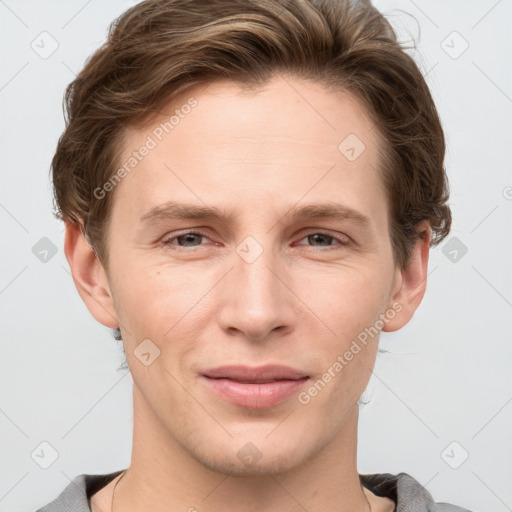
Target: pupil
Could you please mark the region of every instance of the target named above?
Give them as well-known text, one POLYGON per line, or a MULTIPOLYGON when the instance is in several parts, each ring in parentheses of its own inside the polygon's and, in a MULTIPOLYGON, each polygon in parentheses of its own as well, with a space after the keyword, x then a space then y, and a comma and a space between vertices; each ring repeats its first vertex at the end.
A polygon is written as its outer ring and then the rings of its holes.
POLYGON ((194 243, 194 238, 199 237, 197 236, 201 236, 200 235, 189 233, 185 235, 183 235, 179 238, 185 238, 185 243, 190 242, 194 243))
MULTIPOLYGON (((322 234, 313 234, 315 235, 310 235, 310 238, 317 238, 317 242, 318 241, 318 237, 320 237, 320 242, 322 238, 326 241, 329 239, 329 236, 322 234)), ((323 245, 330 245, 327 243, 325 244, 320 244, 323 245)))

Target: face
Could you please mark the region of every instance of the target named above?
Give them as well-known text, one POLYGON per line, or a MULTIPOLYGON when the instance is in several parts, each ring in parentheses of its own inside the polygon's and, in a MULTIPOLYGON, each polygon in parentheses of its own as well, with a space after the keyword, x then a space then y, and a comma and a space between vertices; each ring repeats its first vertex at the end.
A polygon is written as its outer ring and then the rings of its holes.
POLYGON ((378 169, 378 133, 356 99, 346 93, 328 91, 315 84, 292 78, 276 77, 256 93, 243 93, 233 83, 221 82, 191 89, 178 98, 148 127, 130 130, 125 139, 123 163, 144 145, 151 147, 116 187, 109 233, 109 288, 138 398, 135 413, 158 425, 160 433, 208 468, 240 475, 284 472, 311 458, 335 439, 354 410, 369 380, 376 356, 378 335, 368 336, 368 332, 380 331, 387 318, 397 315, 395 296, 400 275, 393 262, 389 234, 387 200, 378 169), (283 365, 296 371, 293 375, 260 374, 250 383, 239 375, 226 380, 227 370, 211 371, 227 365, 259 368, 268 365, 283 365), (168 120, 177 108, 179 120, 167 134, 160 124, 168 120), (208 208, 217 215, 203 215, 208 208))

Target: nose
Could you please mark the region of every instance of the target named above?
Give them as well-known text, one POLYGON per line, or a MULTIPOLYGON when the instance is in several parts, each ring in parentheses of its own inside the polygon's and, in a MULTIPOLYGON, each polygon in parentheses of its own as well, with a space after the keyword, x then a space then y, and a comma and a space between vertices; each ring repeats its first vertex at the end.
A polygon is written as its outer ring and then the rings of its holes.
POLYGON ((289 287, 289 275, 284 264, 272 250, 253 241, 247 246, 242 244, 237 249, 232 258, 233 265, 232 269, 226 276, 219 301, 220 309, 217 316, 218 321, 222 329, 232 335, 242 336, 253 342, 264 342, 289 333, 293 330, 296 319, 296 309, 293 304, 297 299, 289 287))

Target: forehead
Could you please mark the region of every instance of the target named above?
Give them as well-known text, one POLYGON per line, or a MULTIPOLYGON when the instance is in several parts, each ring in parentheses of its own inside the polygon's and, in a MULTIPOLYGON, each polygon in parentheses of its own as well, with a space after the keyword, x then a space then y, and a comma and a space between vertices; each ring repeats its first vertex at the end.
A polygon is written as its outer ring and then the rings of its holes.
POLYGON ((271 136, 291 136, 296 140, 304 140, 310 143, 323 143, 335 148, 350 133, 357 135, 366 145, 372 145, 379 140, 379 134, 364 105, 353 93, 345 90, 329 88, 322 84, 286 75, 277 75, 259 87, 241 84, 226 80, 219 80, 204 84, 198 84, 183 91, 165 106, 160 108, 158 114, 146 119, 143 125, 128 127, 125 139, 127 149, 141 136, 152 134, 157 140, 175 138, 186 129, 186 124, 201 125, 208 134, 208 139, 199 142, 216 142, 227 133, 231 138, 242 137, 248 134, 257 136, 259 142, 267 144, 271 136), (300 119, 300 123, 290 123, 291 118, 296 121, 300 119))
POLYGON ((125 134, 121 165, 144 146, 149 147, 127 172, 116 192, 128 199, 138 209, 146 210, 170 199, 203 202, 219 201, 257 204, 264 198, 296 200, 308 194, 310 199, 320 194, 328 200, 337 201, 343 198, 371 208, 376 195, 383 193, 379 176, 379 135, 374 124, 357 98, 345 91, 334 91, 312 82, 279 75, 256 90, 247 90, 232 82, 220 81, 195 86, 181 93, 156 116, 142 126, 128 128, 125 134))

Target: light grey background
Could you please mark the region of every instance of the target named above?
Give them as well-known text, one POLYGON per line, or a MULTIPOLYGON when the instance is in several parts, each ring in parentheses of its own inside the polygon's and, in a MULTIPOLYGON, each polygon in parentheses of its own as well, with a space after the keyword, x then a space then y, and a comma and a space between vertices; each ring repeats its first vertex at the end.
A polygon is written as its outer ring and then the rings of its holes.
MULTIPOLYGON (((427 79, 440 112, 448 143, 447 162, 454 219, 452 234, 430 254, 427 294, 412 321, 397 333, 383 333, 380 347, 393 353, 379 354, 375 371, 364 397, 372 400, 361 409, 359 441, 359 472, 407 472, 427 487, 437 501, 451 502, 476 511, 512 511, 512 348, 510 330, 512 315, 512 174, 511 170, 512 118, 511 24, 512 0, 450 1, 378 0, 375 5, 388 15, 403 39, 416 39, 417 51, 412 51, 427 79)), ((0 1, 0 28, 2 63, 0 71, 0 106, 2 155, 0 179, 0 213, 2 252, 0 272, 1 342, 0 375, 0 511, 30 512, 54 499, 76 475, 112 472, 130 465, 132 425, 131 375, 117 369, 123 360, 120 343, 89 314, 74 287, 63 252, 63 226, 53 218, 48 168, 64 124, 61 106, 64 90, 86 59, 103 42, 108 23, 136 1, 0 1), (56 254, 43 263, 31 250, 45 236, 56 246, 56 254), (50 51, 52 42, 45 30, 59 43, 54 53, 43 59, 30 45, 39 45, 39 52, 50 51), (46 470, 39 465, 51 462, 52 449, 40 443, 49 443, 59 456, 46 470)))

